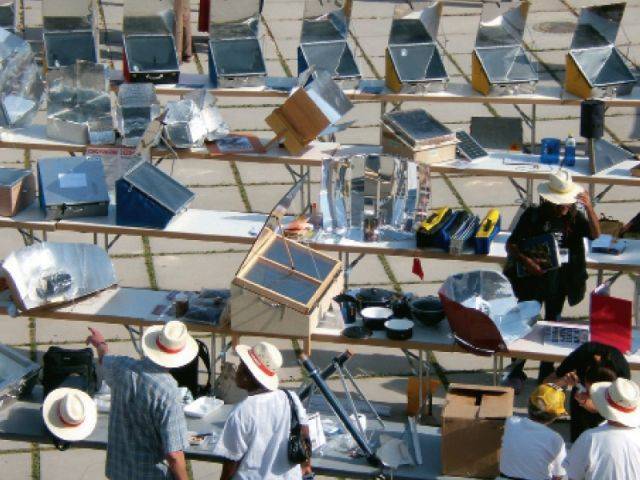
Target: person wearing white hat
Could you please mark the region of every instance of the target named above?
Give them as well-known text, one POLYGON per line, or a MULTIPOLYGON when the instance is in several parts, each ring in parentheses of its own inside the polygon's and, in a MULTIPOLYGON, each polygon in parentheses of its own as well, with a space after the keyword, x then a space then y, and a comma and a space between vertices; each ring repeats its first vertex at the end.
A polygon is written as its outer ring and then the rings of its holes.
MULTIPOLYGON (((572 306, 578 304, 585 297, 587 275, 584 242, 585 237, 592 240, 600 235, 599 222, 588 195, 583 188, 573 182, 571 174, 568 170, 561 168, 549 174, 549 180, 538 185, 540 204, 529 206, 521 215, 506 244, 508 256, 504 272, 511 282, 515 294, 519 301, 535 300, 545 305, 545 320, 559 320, 566 300, 572 306), (527 255, 524 245, 532 239, 551 234, 557 243, 560 260, 560 268, 546 269, 544 260, 527 255), (579 204, 583 207, 585 214, 580 211, 579 204)), ((514 388, 518 394, 525 377, 522 360, 512 370, 506 383, 514 388)), ((552 371, 553 365, 545 362, 541 367, 538 380, 540 384, 552 371)))
POLYGON ((640 387, 633 381, 621 377, 612 382, 602 382, 593 384, 590 389, 590 397, 598 412, 606 419, 606 423, 582 433, 569 452, 565 464, 569 480, 623 480, 640 478, 640 427, 640 387))
POLYGON ((70 442, 80 441, 88 437, 94 431, 97 421, 97 408, 95 403, 89 395, 81 390, 70 388, 59 388, 50 392, 44 400, 42 411, 44 422, 51 433, 59 439, 70 442))
POLYGON ((225 458, 220 480, 253 480, 272 479, 295 480, 313 478, 310 464, 296 465, 289 462, 287 451, 291 426, 292 408, 295 408, 302 430, 302 434, 308 437, 308 423, 305 410, 296 394, 290 391, 291 403, 286 392, 278 390, 279 382, 278 371, 283 363, 281 354, 275 346, 266 342, 260 342, 254 346, 238 345, 235 350, 240 359, 236 380, 238 387, 247 391, 248 397, 235 407, 228 418, 218 441, 214 448, 213 454, 225 458))
POLYGON ((198 351, 198 346, 183 323, 178 321, 170 321, 165 324, 148 328, 142 338, 142 348, 145 358, 138 360, 129 357, 108 355, 108 346, 100 332, 90 328, 91 335, 87 339, 87 343, 96 347, 103 376, 111 391, 111 403, 105 475, 112 480, 123 480, 143 478, 147 480, 166 479, 187 480, 188 476, 184 451, 188 446, 187 429, 177 383, 168 370, 185 365, 194 359, 198 351))

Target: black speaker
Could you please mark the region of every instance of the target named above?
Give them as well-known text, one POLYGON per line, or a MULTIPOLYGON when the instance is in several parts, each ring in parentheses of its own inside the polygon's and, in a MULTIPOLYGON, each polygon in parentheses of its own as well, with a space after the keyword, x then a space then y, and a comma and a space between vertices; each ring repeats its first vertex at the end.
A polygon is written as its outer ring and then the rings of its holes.
POLYGON ((585 138, 596 139, 603 137, 604 131, 604 124, 605 106, 604 101, 592 99, 590 100, 586 100, 581 103, 580 135, 585 138))

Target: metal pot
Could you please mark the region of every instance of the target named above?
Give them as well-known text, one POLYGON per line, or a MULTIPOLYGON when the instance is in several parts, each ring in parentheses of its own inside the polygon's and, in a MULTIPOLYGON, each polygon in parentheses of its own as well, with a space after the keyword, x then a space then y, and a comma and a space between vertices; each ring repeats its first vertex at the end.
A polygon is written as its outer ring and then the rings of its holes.
POLYGON ((397 299, 398 295, 395 292, 378 288, 362 288, 357 291, 354 296, 358 303, 360 310, 370 307, 386 307, 391 308, 393 302, 397 299))
POLYGON ((384 325, 386 332, 388 338, 394 340, 407 340, 412 337, 413 333, 414 322, 410 320, 402 319, 391 319, 386 321, 384 325))
POLYGON ((362 317, 364 327, 370 330, 383 330, 385 327, 385 322, 393 316, 393 310, 385 307, 369 307, 362 309, 360 313, 362 317))
POLYGON ((442 304, 438 297, 434 296, 418 297, 410 303, 412 318, 427 326, 434 326, 444 319, 445 316, 442 304))

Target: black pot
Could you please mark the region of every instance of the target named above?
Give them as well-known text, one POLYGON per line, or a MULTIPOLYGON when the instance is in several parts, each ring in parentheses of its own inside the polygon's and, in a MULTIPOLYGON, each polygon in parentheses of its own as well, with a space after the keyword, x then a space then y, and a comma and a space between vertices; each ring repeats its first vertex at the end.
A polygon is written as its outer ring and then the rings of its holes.
POLYGON ((395 292, 378 288, 361 288, 356 292, 354 296, 358 303, 360 311, 361 310, 368 307, 386 307, 391 308, 394 301, 397 300, 397 295, 395 292))
POLYGON ((360 313, 362 317, 364 327, 370 330, 384 330, 386 321, 390 319, 393 315, 393 310, 385 307, 368 307, 361 310, 360 313))
POLYGON ((444 312, 442 304, 437 296, 426 296, 417 298, 411 302, 411 313, 414 320, 418 321, 427 326, 434 326, 444 319, 444 312))
POLYGON ((386 332, 388 338, 394 340, 407 340, 411 338, 413 334, 413 330, 414 324, 411 320, 401 319, 391 319, 386 321, 384 325, 386 332))

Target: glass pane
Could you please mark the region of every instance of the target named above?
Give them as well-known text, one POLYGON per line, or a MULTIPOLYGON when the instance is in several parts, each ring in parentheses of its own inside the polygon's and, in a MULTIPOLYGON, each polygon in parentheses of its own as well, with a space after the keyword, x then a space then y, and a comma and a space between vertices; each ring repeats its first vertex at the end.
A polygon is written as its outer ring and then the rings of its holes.
MULTIPOLYGON (((293 265, 296 270, 314 278, 321 282, 330 274, 336 263, 334 260, 319 256, 312 251, 301 247, 292 243, 288 243, 289 249, 293 261, 293 265)), ((283 239, 277 238, 263 255, 265 258, 286 266, 291 266, 291 260, 286 250, 283 239)))
POLYGON ((258 261, 254 265, 245 276, 246 280, 268 289, 302 304, 306 305, 310 300, 317 290, 317 284, 296 275, 294 271, 286 271, 268 264, 258 261))

